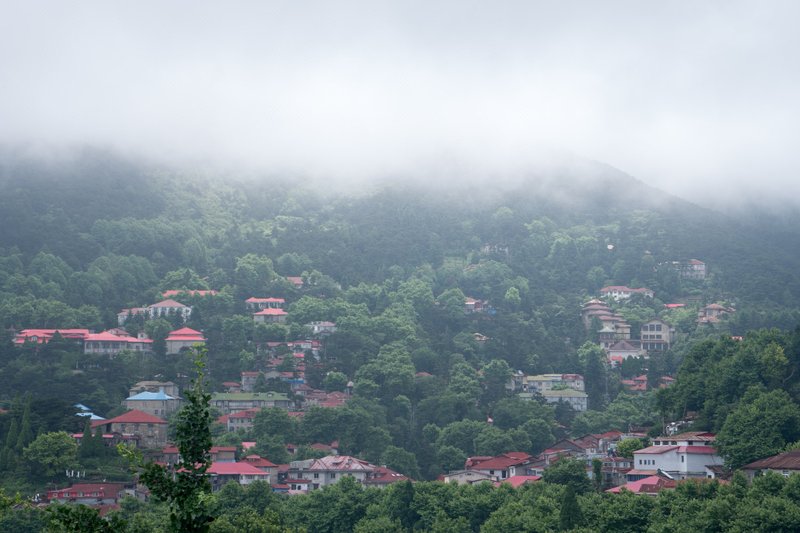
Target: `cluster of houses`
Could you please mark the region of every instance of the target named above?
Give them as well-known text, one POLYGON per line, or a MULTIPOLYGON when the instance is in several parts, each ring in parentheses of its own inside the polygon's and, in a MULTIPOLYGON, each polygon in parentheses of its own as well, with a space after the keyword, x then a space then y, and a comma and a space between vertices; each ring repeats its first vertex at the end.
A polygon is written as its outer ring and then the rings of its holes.
MULTIPOLYGON (((637 338, 631 326, 621 314, 617 312, 607 303, 609 299, 616 301, 627 299, 638 293, 651 299, 654 292, 646 288, 633 289, 625 286, 611 286, 600 289, 600 296, 607 300, 592 299, 583 304, 581 311, 581 318, 585 329, 596 334, 599 343, 607 353, 609 363, 615 366, 632 357, 647 357, 651 354, 663 352, 671 348, 676 339, 676 328, 671 324, 658 318, 654 318, 640 325, 637 338)), ((698 311, 697 323, 714 325, 736 310, 713 302, 698 311)), ((682 307, 686 304, 665 304, 669 309, 682 307)))
POLYGON ((555 374, 525 375, 518 371, 507 385, 507 389, 517 393, 520 398, 527 400, 531 400, 535 398, 541 398, 547 403, 556 404, 563 401, 568 404, 576 411, 582 412, 588 409, 588 396, 585 391, 584 377, 578 374, 555 374))
POLYGON ((674 488, 677 482, 690 479, 713 479, 727 476, 722 460, 713 446, 714 433, 692 432, 654 439, 652 445, 635 451, 632 459, 618 456, 615 448, 623 439, 644 438, 644 434, 611 431, 601 434, 591 434, 575 439, 563 439, 536 456, 520 452, 509 452, 493 457, 469 457, 463 469, 439 477, 444 481, 469 484, 486 481, 498 483, 508 482, 515 486, 539 480, 546 469, 561 459, 570 458, 585 461, 587 476, 591 478, 595 475, 592 463, 598 459, 601 463, 602 486, 610 486, 609 492, 627 491, 652 494, 664 488, 674 488))

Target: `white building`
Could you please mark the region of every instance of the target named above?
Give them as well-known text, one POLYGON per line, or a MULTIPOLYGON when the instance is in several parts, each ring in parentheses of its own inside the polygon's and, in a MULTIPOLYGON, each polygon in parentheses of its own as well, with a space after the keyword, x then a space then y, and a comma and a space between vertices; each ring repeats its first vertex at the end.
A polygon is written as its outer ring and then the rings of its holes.
POLYGON ((634 452, 634 467, 642 475, 651 475, 659 470, 668 474, 676 479, 705 478, 709 476, 707 466, 723 466, 723 460, 712 445, 715 437, 713 433, 691 432, 672 436, 659 437, 653 440, 653 445, 634 452))
POLYGON ((558 390, 551 390, 540 392, 541 395, 547 403, 556 404, 560 402, 564 402, 570 405, 575 411, 582 412, 587 410, 588 406, 588 396, 585 392, 569 389, 562 389, 558 390))

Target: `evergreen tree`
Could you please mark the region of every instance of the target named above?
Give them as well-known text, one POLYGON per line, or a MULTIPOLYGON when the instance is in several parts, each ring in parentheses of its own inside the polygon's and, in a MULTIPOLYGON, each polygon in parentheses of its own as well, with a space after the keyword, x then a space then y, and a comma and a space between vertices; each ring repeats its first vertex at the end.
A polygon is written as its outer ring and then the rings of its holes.
POLYGON ((582 519, 582 515, 580 507, 578 503, 575 491, 572 485, 567 485, 564 491, 561 501, 561 507, 559 517, 559 525, 561 531, 568 531, 573 529, 581 523, 582 519))

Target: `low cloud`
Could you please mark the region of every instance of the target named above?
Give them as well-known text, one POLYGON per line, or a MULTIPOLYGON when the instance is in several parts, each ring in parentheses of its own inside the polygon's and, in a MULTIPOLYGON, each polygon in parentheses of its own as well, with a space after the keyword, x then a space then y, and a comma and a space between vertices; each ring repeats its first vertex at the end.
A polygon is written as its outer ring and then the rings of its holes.
POLYGON ((95 144, 177 163, 231 165, 344 180, 433 172, 439 165, 474 174, 514 173, 550 154, 566 152, 609 163, 653 185, 690 198, 785 197, 800 192, 800 156, 793 146, 800 118, 797 20, 800 4, 788 1, 675 3, 609 2, 234 2, 34 2, 4 7, 0 17, 0 143, 95 144))

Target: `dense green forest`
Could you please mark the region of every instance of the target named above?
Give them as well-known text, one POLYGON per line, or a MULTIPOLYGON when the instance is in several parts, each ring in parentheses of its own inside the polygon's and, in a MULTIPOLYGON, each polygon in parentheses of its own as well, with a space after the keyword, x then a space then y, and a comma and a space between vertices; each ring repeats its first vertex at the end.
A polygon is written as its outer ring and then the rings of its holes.
MULTIPOLYGON (((285 446, 339 440, 341 452, 384 464, 418 481, 462 467, 467 457, 519 450, 535 455, 562 437, 636 426, 660 435, 664 424, 694 414, 693 428, 717 431, 722 455, 733 468, 800 442, 800 330, 800 234, 790 228, 739 221, 663 194, 609 167, 589 163, 552 175, 478 183, 423 184, 392 182, 337 191, 304 179, 216 176, 160 168, 87 149, 71 158, 44 161, 3 152, 0 172, 0 487, 29 496, 52 483, 65 484, 60 468, 77 466, 102 479, 129 479, 126 462, 103 448, 64 449, 61 460, 36 452, 38 441, 59 431, 80 432, 84 426, 73 405, 81 402, 106 417, 124 412, 121 402, 134 382, 159 376, 187 386, 193 367, 189 356, 167 356, 161 344, 170 330, 185 324, 207 337, 207 374, 212 390, 268 363, 257 344, 305 338, 309 321, 335 321, 338 330, 326 339, 320 360, 306 366, 305 378, 314 389, 342 390, 352 381, 352 397, 343 408, 309 408, 299 420, 279 408, 261 411, 251 432, 229 433, 213 427, 216 445, 256 440, 258 453, 279 464, 290 460, 285 446), (612 368, 581 320, 580 307, 607 284, 651 288, 656 295, 612 304, 634 328, 658 316, 676 326, 678 340, 669 352, 612 368), (186 324, 179 317, 125 323, 130 333, 146 332, 154 341, 154 354, 86 355, 73 344, 57 337, 45 345, 13 345, 13 332, 26 328, 86 328, 98 331, 117 326, 118 311, 159 301, 164 290, 215 289, 217 295, 180 297, 194 309, 186 324), (584 374, 590 410, 579 414, 564 406, 525 401, 508 392, 505 385, 514 372, 584 374), (287 324, 255 324, 243 301, 250 296, 286 298, 287 324), (677 378, 672 388, 635 395, 625 393, 619 381, 644 373, 653 381, 666 374, 677 378), (736 309, 724 322, 698 326, 697 309, 715 301, 736 309), (683 279, 668 262, 700 258, 710 269, 705 280, 683 279), (465 296, 488 302, 487 313, 464 313, 465 296), (303 277, 300 289, 287 276, 303 277)), ((690 483, 657 498, 600 494, 584 479, 556 471, 539 484, 522 488, 456 487, 430 481, 399 484, 382 492, 347 482, 306 495, 283 499, 262 486, 229 486, 209 499, 216 517, 212 531, 275 531, 296 528, 314 531, 624 531, 767 530, 796 530, 799 519, 797 481, 768 476, 750 485, 738 476, 728 485, 690 483)), ((5 496, 0 502, 0 524, 10 531, 39 530, 53 517, 5 496)), ((126 501, 120 513, 130 531, 158 531, 166 510, 158 505, 126 501)))

